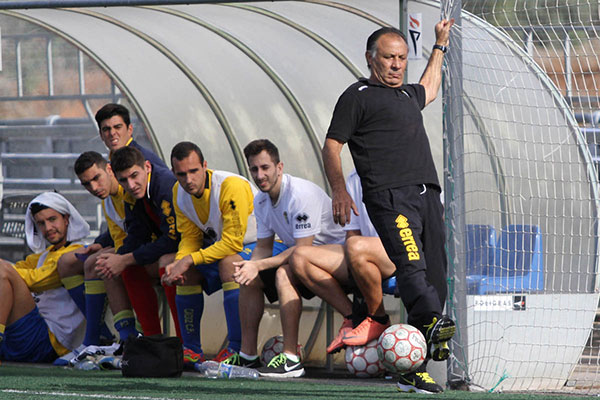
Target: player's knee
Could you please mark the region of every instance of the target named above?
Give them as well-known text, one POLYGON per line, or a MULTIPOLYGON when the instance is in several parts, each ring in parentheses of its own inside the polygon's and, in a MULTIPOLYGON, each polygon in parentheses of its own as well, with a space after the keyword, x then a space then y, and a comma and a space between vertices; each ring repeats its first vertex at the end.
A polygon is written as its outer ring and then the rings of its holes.
POLYGON ((305 276, 306 272, 308 252, 311 248, 310 246, 300 246, 295 249, 289 258, 289 265, 278 269, 277 273, 279 273, 284 267, 287 268, 295 274, 305 276))
POLYGON ((276 272, 275 279, 276 286, 278 289, 284 289, 293 286, 293 278, 294 274, 289 264, 287 264, 278 268, 276 272))
POLYGON ((70 256, 70 254, 65 254, 65 256, 59 258, 58 262, 57 263, 57 271, 60 277, 62 278, 76 274, 74 272, 73 260, 70 256))
POLYGON ((225 257, 225 258, 219 261, 218 265, 219 271, 219 275, 222 282, 229 282, 233 281, 233 275, 235 271, 235 267, 233 263, 243 260, 241 256, 236 254, 234 255, 225 257))
POLYGON ((355 264, 360 264, 361 260, 363 259, 368 247, 365 242, 360 236, 352 236, 346 240, 345 247, 347 256, 354 268, 355 264))
POLYGON ((92 255, 86 259, 83 265, 83 269, 85 276, 96 275, 95 271, 96 259, 97 259, 96 255, 92 255))
POLYGON ((0 263, 0 280, 8 280, 12 271, 14 271, 14 269, 9 263, 2 260, 0 263))

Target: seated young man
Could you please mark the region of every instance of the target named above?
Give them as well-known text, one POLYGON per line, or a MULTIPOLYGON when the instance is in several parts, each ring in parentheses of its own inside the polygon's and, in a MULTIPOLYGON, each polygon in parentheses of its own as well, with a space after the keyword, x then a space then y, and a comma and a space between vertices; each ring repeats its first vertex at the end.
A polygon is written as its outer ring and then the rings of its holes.
MULTIPOLYGON (((137 149, 143 154, 144 158, 157 167, 168 168, 163 161, 152 151, 140 145, 133 137, 134 129, 131 119, 129 110, 121 104, 107 103, 96 112, 95 116, 101 140, 109 151, 109 157, 116 151, 124 147, 133 147, 137 149)), ((154 282, 157 278, 149 276, 149 271, 145 268, 126 268, 121 275, 137 317, 146 336, 162 332, 158 316, 159 311, 157 298, 154 288, 154 282)), ((125 218, 123 196, 110 196, 114 205, 113 222, 125 218)), ((180 337, 179 324, 175 323, 175 327, 180 337)), ((169 288, 168 290, 174 292, 174 288, 169 288)), ((105 202, 109 207, 111 202, 105 202)), ((105 210, 111 212, 110 207, 105 210)), ((168 295, 174 296, 173 292, 168 295)))
POLYGON ((57 270, 57 263, 61 256, 82 247, 80 240, 88 236, 89 226, 73 205, 58 193, 46 192, 34 198, 28 206, 25 219, 27 244, 34 253, 13 265, 5 260, 0 260, 0 332, 0 359, 8 361, 33 362, 51 362, 58 357, 66 354, 80 344, 85 322, 84 318, 66 290, 62 287, 57 270))
MULTIPOLYGON (((126 192, 124 199, 126 236, 121 247, 114 252, 105 252, 98 255, 95 264, 95 271, 102 279, 111 279, 122 274, 126 269, 146 267, 155 278, 164 273, 164 267, 174 260, 179 240, 179 235, 176 229, 176 222, 172 199, 172 188, 176 180, 171 171, 147 161, 140 150, 129 146, 116 150, 111 157, 111 167, 118 181, 126 192)), ((165 286, 166 297, 179 335, 179 326, 175 301, 175 287, 165 286)))
MULTIPOLYGON (((102 322, 107 297, 114 317, 115 327, 119 333, 119 338, 122 342, 128 337, 136 334, 135 321, 131 304, 121 277, 107 280, 101 279, 94 270, 97 255, 104 253, 114 253, 116 249, 120 248, 126 236, 124 229, 124 190, 118 183, 108 162, 98 152, 90 151, 81 154, 75 162, 74 169, 81 183, 92 195, 101 199, 108 230, 97 238, 93 244, 61 257, 58 268, 63 284, 86 317, 86 334, 82 347, 100 344, 100 329, 106 325, 102 322)), ((142 329, 146 335, 161 334, 161 329, 158 312, 148 316, 145 307, 138 313, 142 329)), ((155 295, 144 298, 145 302, 157 301, 155 295)), ((153 289, 149 279, 144 283, 153 289)), ((148 275, 141 273, 141 278, 148 275)))
POLYGON ((354 203, 358 208, 348 224, 343 227, 346 232, 346 243, 342 245, 335 244, 320 246, 314 249, 298 248, 291 257, 290 264, 294 272, 305 286, 318 296, 325 300, 345 318, 336 337, 327 348, 327 353, 334 353, 341 350, 347 345, 364 345, 376 338, 390 325, 389 317, 386 313, 383 304, 382 281, 394 275, 395 266, 388 257, 369 218, 363 202, 360 179, 354 170, 346 181, 346 187, 354 203), (352 305, 346 294, 352 287, 358 287, 365 299, 369 315, 353 330, 352 305))
POLYGON ((258 327, 264 311, 264 293, 270 302, 279 300, 281 321, 284 339, 283 352, 272 360, 268 365, 258 369, 260 376, 283 377, 301 377, 306 372, 297 356, 298 329, 302 306, 302 297, 309 298, 315 296, 299 282, 289 267, 289 256, 297 249, 303 247, 312 248, 326 244, 341 244, 344 239, 343 230, 333 222, 330 199, 324 191, 312 182, 283 173, 283 164, 280 160, 277 147, 268 140, 255 140, 247 145, 244 151, 252 177, 261 192, 255 196, 254 203, 257 226, 257 244, 249 261, 238 261, 234 278, 240 285, 240 317, 242 324, 242 349, 236 361, 242 365, 256 365, 258 327), (288 248, 273 257, 276 234, 288 248))
POLYGON ((180 142, 172 149, 171 156, 172 170, 178 181, 173 188, 173 201, 176 214, 177 226, 181 239, 175 261, 167 266, 161 281, 177 285, 177 302, 185 353, 196 353, 198 360, 203 359, 200 336, 200 324, 204 306, 203 292, 209 295, 223 288, 223 301, 228 333, 228 346, 221 351, 214 360, 223 361, 240 350, 241 332, 238 308, 239 285, 233 281, 234 262, 249 258, 256 239, 256 224, 253 212, 253 200, 256 189, 242 176, 223 171, 209 169, 200 148, 192 142, 180 142))

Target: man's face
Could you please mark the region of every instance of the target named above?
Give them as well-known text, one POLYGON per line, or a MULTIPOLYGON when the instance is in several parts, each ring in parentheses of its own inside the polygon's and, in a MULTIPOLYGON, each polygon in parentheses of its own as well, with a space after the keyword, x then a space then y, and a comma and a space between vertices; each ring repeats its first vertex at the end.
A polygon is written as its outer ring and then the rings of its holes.
POLYGON ((82 185, 87 189, 89 193, 101 199, 106 199, 111 193, 113 184, 113 180, 112 170, 109 165, 106 165, 106 170, 101 168, 96 163, 82 173, 78 175, 82 185))
POLYGON ((201 162, 197 154, 193 150, 187 157, 181 160, 172 159, 172 169, 181 187, 188 193, 195 196, 200 197, 204 190, 205 186, 207 163, 206 161, 201 162))
POLYGON ((257 155, 248 157, 248 163, 250 172, 255 183, 262 192, 269 192, 279 189, 283 169, 283 165, 281 162, 275 164, 266 150, 264 150, 257 155))
POLYGON ((66 242, 68 229, 69 217, 68 215, 63 215, 57 211, 51 208, 47 208, 36 213, 33 217, 37 229, 49 243, 58 247, 62 247, 66 242))
POLYGON ((120 115, 116 115, 104 120, 100 124, 100 135, 103 142, 110 151, 115 151, 125 146, 132 136, 133 129, 132 125, 127 126, 120 115))
POLYGON ((397 35, 388 33, 381 36, 376 42, 377 48, 376 54, 373 58, 368 50, 366 53, 367 62, 371 67, 371 74, 370 79, 374 81, 378 81, 390 87, 399 87, 403 84, 407 63, 408 48, 406 43, 402 38, 397 35))
POLYGON ((117 180, 126 192, 130 193, 135 199, 142 199, 146 194, 148 182, 148 176, 151 171, 151 166, 150 162, 146 161, 143 168, 137 165, 135 165, 123 171, 115 173, 117 180))

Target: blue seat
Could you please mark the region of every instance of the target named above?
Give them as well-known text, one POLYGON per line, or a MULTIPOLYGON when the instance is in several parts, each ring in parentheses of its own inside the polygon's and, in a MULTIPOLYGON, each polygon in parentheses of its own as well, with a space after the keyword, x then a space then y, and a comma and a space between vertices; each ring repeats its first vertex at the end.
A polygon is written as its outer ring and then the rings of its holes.
POLYGON ((394 273, 393 275, 386 279, 382 281, 382 288, 383 294, 392 294, 392 296, 395 292, 396 284, 396 276, 394 273))
POLYGON ((543 252, 542 235, 539 226, 533 225, 510 225, 502 230, 496 247, 493 265, 485 274, 471 277, 471 282, 467 278, 469 294, 516 293, 539 291, 544 289, 543 268, 543 252))
POLYGON ((493 263, 496 247, 497 236, 495 228, 490 225, 467 224, 467 228, 466 247, 467 251, 466 256, 466 275, 486 275, 488 270, 493 263))
POLYGON ((468 292, 470 294, 476 294, 481 280, 485 278, 493 267, 496 250, 497 233, 494 227, 490 225, 478 224, 468 224, 466 227, 466 277, 468 292))

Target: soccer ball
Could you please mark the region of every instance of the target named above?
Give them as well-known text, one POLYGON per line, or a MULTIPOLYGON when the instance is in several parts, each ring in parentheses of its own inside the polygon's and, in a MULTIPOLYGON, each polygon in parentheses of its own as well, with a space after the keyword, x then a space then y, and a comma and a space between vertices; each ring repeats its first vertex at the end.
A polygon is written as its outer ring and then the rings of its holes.
POLYGON ((350 346, 346 347, 345 360, 348 370, 357 377, 362 378, 366 378, 375 377, 381 375, 385 370, 378 356, 377 347, 377 340, 375 339, 363 346, 350 346))
POLYGON ((415 371, 421 365, 425 359, 427 350, 427 345, 424 335, 416 328, 407 324, 396 324, 387 328, 381 335, 378 340, 377 347, 377 352, 383 366, 392 373, 406 373, 415 371))
MULTIPOLYGON (((263 365, 267 365, 273 358, 283 352, 283 335, 279 335, 269 338, 265 343, 262 350, 261 355, 261 361, 263 365)), ((303 356, 302 351, 303 353, 302 345, 298 343, 297 350, 297 354, 302 360, 303 356)))

